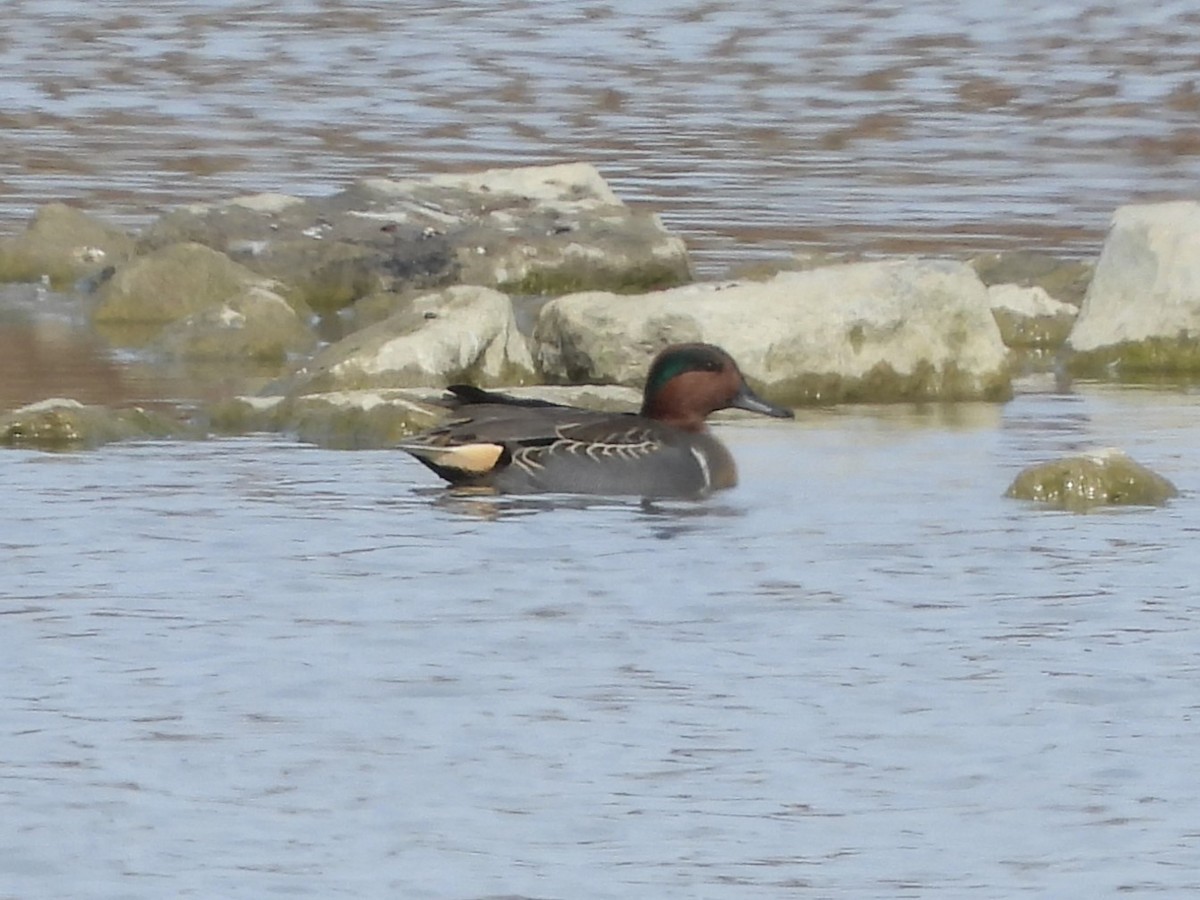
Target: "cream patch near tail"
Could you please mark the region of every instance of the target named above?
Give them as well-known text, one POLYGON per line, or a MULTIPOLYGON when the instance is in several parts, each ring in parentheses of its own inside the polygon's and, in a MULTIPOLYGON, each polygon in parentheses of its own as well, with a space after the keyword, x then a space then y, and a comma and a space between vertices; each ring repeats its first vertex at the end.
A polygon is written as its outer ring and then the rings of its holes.
POLYGON ((421 458, 438 467, 476 474, 485 474, 493 469, 503 453, 503 448, 500 444, 486 443, 474 443, 448 447, 424 445, 400 444, 398 448, 421 458))

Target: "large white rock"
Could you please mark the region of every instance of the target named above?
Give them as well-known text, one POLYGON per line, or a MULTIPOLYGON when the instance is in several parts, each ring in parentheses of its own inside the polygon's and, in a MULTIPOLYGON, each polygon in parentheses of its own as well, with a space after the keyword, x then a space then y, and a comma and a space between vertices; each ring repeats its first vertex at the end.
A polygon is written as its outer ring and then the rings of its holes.
POLYGON ((1068 345, 1073 350, 1084 353, 1150 340, 1195 341, 1200 337, 1200 202, 1174 202, 1158 204, 1125 206, 1117 210, 1079 316, 1069 336, 1068 345))
POLYGON ((952 261, 894 260, 851 264, 777 275, 769 281, 691 285, 652 294, 625 297, 595 291, 556 298, 543 307, 534 331, 535 357, 549 380, 641 384, 650 357, 667 343, 701 340, 721 345, 736 359, 749 379, 778 401, 796 403, 941 399, 1001 399, 1010 394, 1007 354, 991 311, 986 289, 970 266, 952 261))
POLYGON ((533 380, 533 363, 525 340, 518 330, 509 296, 492 289, 475 286, 459 286, 416 297, 409 305, 384 320, 356 332, 321 351, 298 376, 289 393, 305 393, 385 387, 439 386, 465 380, 484 385, 521 383, 533 380))

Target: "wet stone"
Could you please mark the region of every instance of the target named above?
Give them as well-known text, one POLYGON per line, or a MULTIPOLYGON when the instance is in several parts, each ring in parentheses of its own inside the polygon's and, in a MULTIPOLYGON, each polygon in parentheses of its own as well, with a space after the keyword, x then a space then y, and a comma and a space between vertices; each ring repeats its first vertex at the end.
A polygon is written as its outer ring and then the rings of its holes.
POLYGON ((1122 451, 1110 448, 1086 454, 1034 465, 1021 472, 1006 491, 1006 497, 1037 502, 1061 509, 1080 511, 1111 505, 1134 505, 1161 506, 1179 493, 1176 487, 1167 479, 1136 462, 1122 451))
POLYGON ((189 424, 161 413, 139 407, 117 409, 104 406, 88 406, 71 399, 54 398, 26 406, 0 416, 0 446, 17 447, 46 450, 66 450, 89 449, 111 442, 147 439, 198 437, 199 433, 189 424))

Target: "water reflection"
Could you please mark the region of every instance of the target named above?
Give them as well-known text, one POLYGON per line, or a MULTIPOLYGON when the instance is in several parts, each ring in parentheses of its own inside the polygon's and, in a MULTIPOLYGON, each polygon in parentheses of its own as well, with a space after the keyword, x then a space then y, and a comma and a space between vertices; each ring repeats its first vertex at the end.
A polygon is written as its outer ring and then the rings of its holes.
POLYGON ((85 324, 78 298, 57 294, 39 285, 0 285, 0 411, 51 398, 65 397, 87 403, 120 405, 127 397, 124 375, 104 345, 85 324))
POLYGON ((654 527, 650 530, 653 536, 662 540, 678 537, 695 529, 703 519, 743 516, 745 509, 710 498, 700 498, 693 500, 664 500, 630 497, 559 493, 528 495, 497 494, 488 489, 432 488, 415 488, 412 496, 428 499, 435 508, 463 517, 488 521, 558 513, 606 513, 631 514, 635 519, 647 519, 654 527))

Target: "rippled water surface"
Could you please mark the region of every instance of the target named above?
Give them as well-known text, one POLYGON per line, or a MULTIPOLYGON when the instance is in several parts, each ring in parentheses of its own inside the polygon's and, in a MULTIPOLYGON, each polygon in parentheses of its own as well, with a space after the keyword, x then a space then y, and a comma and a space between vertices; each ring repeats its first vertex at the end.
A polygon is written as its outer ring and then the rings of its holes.
POLYGON ((743 485, 702 503, 449 498, 418 465, 387 452, 327 452, 269 438, 110 447, 84 454, 4 453, 4 652, 0 662, 0 897, 838 897, 1188 896, 1200 888, 1197 644, 1200 610, 1195 573, 1198 401, 1192 394, 1088 390, 1073 395, 1025 394, 1007 406, 807 412, 795 423, 719 426, 743 467, 743 485), (999 496, 1024 463, 1137 434, 1136 456, 1175 480, 1185 493, 1167 508, 1081 515, 1047 513, 999 496))
POLYGON ((1192 0, 1137 4, 1094 0, 1015 5, 976 0, 761 2, 503 0, 494 3, 200 0, 135 3, 70 0, 7 0, 0 49, 0 223, 15 229, 36 205, 62 197, 134 225, 179 202, 264 190, 322 194, 366 175, 426 175, 441 171, 570 160, 594 160, 625 198, 650 204, 691 241, 702 271, 714 272, 739 259, 810 249, 937 252, 1030 246, 1085 256, 1095 253, 1113 207, 1136 200, 1195 197, 1200 176, 1200 12, 1192 0))

